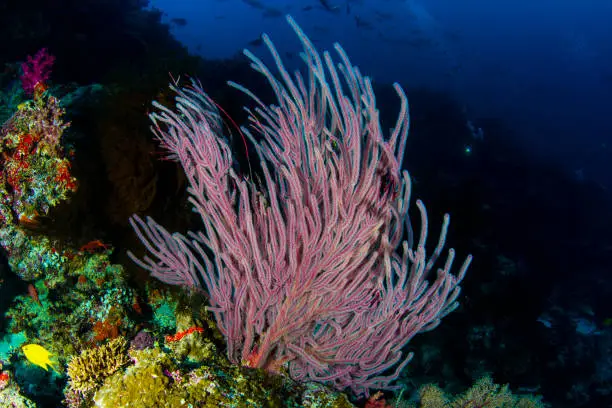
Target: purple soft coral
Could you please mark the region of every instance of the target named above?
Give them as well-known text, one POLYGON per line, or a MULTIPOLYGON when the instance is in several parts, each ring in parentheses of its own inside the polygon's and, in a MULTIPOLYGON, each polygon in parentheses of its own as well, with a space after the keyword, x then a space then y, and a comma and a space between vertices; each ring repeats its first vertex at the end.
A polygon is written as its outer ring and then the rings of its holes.
POLYGON ((136 350, 142 350, 152 348, 154 347, 155 340, 151 333, 141 330, 134 338, 131 342, 131 347, 136 350))
POLYGON ((55 60, 55 57, 49 54, 46 48, 42 48, 33 56, 28 56, 27 61, 21 64, 21 66, 23 73, 21 77, 22 86, 26 94, 31 95, 38 91, 44 91, 45 83, 48 79, 50 75, 51 68, 55 60))

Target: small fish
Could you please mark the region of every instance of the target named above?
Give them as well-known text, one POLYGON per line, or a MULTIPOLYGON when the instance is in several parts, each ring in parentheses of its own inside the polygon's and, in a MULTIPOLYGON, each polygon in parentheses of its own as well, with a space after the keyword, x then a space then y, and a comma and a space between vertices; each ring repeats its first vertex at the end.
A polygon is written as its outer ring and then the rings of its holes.
POLYGON ((36 344, 28 344, 28 345, 21 346, 25 356, 31 363, 40 367, 48 371, 48 367, 50 367, 59 374, 59 370, 55 366, 56 363, 52 362, 50 358, 52 355, 51 353, 41 346, 36 344))
POLYGON ((187 25, 187 20, 184 18, 172 18, 170 21, 171 23, 179 27, 183 27, 187 25))
POLYGON ((283 16, 283 12, 280 10, 275 8, 269 7, 267 7, 263 13, 263 17, 273 18, 283 16))
POLYGON ((262 45, 263 45, 263 39, 261 36, 257 38, 248 42, 248 45, 254 47, 258 47, 262 45))
POLYGON ((354 19, 357 27, 366 30, 373 30, 374 28, 374 26, 369 22, 358 16, 354 16, 354 19))
POLYGON ((394 14, 390 12, 380 11, 374 11, 375 16, 376 14, 376 19, 379 21, 386 21, 390 20, 394 18, 394 14))
POLYGON ((265 8, 265 6, 258 0, 241 0, 245 3, 250 6, 255 8, 264 10, 265 8))
POLYGON ((38 292, 36 288, 33 284, 29 284, 28 287, 28 293, 32 300, 40 306, 42 306, 42 305, 39 298, 38 292))
POLYGON ((334 5, 331 4, 329 0, 319 0, 319 2, 324 9, 329 12, 335 13, 339 11, 340 11, 340 6, 334 5))

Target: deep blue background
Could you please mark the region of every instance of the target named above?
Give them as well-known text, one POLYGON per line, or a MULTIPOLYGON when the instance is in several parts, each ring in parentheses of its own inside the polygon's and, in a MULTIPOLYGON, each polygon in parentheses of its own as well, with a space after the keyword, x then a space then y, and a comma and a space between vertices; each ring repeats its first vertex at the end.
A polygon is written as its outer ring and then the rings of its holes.
POLYGON ((612 2, 605 0, 419 0, 328 0, 327 4, 339 9, 335 12, 327 11, 318 0, 152 0, 151 5, 164 10, 176 36, 194 53, 209 58, 231 57, 247 46, 259 55, 267 55, 262 47, 247 45, 263 32, 268 33, 281 52, 293 53, 299 50, 297 40, 282 16, 289 12, 319 47, 329 49, 334 41, 340 42, 356 65, 366 74, 381 82, 400 81, 407 89, 422 86, 450 93, 464 108, 467 116, 475 120, 494 117, 502 120, 513 129, 524 149, 544 160, 552 160, 573 176, 594 180, 612 187, 612 63, 612 2), (173 24, 172 18, 185 18, 187 25, 173 24))

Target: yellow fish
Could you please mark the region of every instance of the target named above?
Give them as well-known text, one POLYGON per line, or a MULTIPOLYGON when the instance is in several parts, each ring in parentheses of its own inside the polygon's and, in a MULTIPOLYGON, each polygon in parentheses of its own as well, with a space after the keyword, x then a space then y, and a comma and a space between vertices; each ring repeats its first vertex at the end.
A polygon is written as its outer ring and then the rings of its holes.
POLYGON ((34 344, 29 344, 27 345, 21 346, 26 358, 33 364, 38 366, 48 371, 48 367, 50 367, 54 370, 59 373, 58 369, 55 367, 55 363, 51 361, 50 356, 51 358, 52 354, 40 345, 34 344))

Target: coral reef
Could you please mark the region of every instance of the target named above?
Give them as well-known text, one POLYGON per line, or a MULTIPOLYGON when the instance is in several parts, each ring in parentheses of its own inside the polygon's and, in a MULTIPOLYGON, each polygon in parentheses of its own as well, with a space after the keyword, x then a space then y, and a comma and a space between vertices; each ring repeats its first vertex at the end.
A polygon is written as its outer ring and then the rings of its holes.
POLYGON ((178 299, 180 305, 177 314, 177 334, 165 336, 165 342, 151 343, 153 336, 148 332, 145 347, 139 347, 140 332, 135 338, 131 348, 127 351, 127 341, 122 337, 110 341, 104 345, 83 350, 79 356, 72 358, 68 366, 69 383, 64 392, 64 403, 71 408, 135 406, 142 407, 173 407, 184 406, 213 407, 315 407, 348 408, 353 406, 344 395, 317 384, 298 384, 283 376, 271 376, 264 371, 231 365, 217 347, 214 341, 218 334, 208 318, 196 319, 187 309, 186 298, 178 299))
POLYGON ((194 369, 187 369, 174 359, 175 355, 155 348, 144 350, 130 350, 131 356, 137 362, 125 370, 112 375, 96 392, 93 398, 95 407, 105 408, 137 405, 141 408, 190 406, 207 407, 333 407, 341 408, 352 406, 342 394, 332 393, 322 388, 315 392, 305 393, 303 400, 300 394, 303 390, 298 386, 293 387, 281 377, 271 377, 260 370, 247 369, 230 365, 217 360, 209 360, 194 369))
POLYGON ((23 279, 28 280, 36 279, 49 270, 53 271, 58 268, 57 259, 52 260, 43 268, 33 268, 27 257, 31 255, 32 248, 41 248, 43 252, 51 249, 49 243, 43 239, 36 240, 27 234, 28 229, 36 229, 40 217, 46 216, 50 208, 67 199, 77 188, 76 180, 70 173, 70 164, 60 143, 63 132, 70 125, 63 121, 64 110, 60 107, 59 100, 51 95, 44 93, 34 99, 21 103, 15 113, 0 129, 0 197, 0 244, 8 252, 10 268, 23 279))
POLYGON ((109 262, 109 252, 94 254, 75 254, 71 260, 64 259, 62 274, 50 274, 34 281, 28 295, 19 295, 15 297, 13 304, 6 314, 10 319, 8 326, 13 333, 22 332, 47 344, 53 343, 56 352, 62 361, 69 354, 74 354, 82 342, 99 342, 116 337, 134 324, 129 315, 133 307, 135 295, 127 285, 122 267, 109 262))
POLYGON ((438 386, 434 384, 429 384, 422 386, 419 390, 418 402, 416 403, 402 401, 401 396, 395 401, 394 406, 398 408, 402 407, 411 408, 479 408, 483 407, 492 408, 545 408, 540 398, 532 395, 513 395, 508 385, 501 386, 494 383, 491 377, 485 376, 476 381, 472 387, 462 394, 453 396, 446 393, 438 386))
POLYGON ((21 223, 35 222, 35 217, 46 214, 50 208, 66 198, 76 190, 76 179, 70 175, 70 163, 64 156, 64 149, 60 143, 62 135, 69 124, 63 121, 64 109, 60 107, 59 100, 53 96, 45 93, 38 97, 20 104, 16 113, 4 124, 0 133, 0 150, 3 154, 2 159, 1 187, 4 199, 0 209, 3 223, 12 223, 15 219, 21 223))
POLYGON ((123 366, 129 364, 130 360, 127 353, 128 347, 127 341, 122 337, 118 337, 99 347, 83 350, 80 355, 72 358, 68 364, 67 370, 67 374, 69 378, 69 387, 78 392, 86 394, 95 388, 104 381, 104 379, 115 373, 123 366))
POLYGON ((2 371, 2 364, 0 361, 0 407, 21 408, 35 408, 36 404, 21 394, 21 391, 19 387, 12 379, 8 371, 2 371))

